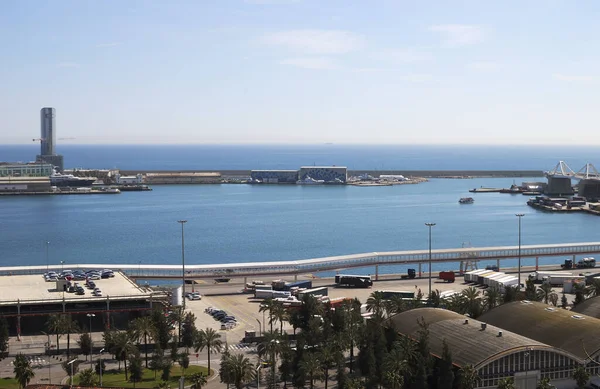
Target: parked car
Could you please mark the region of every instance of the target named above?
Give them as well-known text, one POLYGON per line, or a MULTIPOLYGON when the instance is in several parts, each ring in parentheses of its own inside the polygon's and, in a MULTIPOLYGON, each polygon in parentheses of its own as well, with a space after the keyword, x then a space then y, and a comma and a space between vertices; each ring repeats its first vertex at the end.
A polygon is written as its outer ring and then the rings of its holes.
POLYGON ((190 292, 192 293, 187 293, 186 296, 189 300, 201 300, 201 296, 199 292, 190 292))
POLYGON ((102 292, 99 288, 95 288, 92 293, 95 296, 102 296, 102 292))

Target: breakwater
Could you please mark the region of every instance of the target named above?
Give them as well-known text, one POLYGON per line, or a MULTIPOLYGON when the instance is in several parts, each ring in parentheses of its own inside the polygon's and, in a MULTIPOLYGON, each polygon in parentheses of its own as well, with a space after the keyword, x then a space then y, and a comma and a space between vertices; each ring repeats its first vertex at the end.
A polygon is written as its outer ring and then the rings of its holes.
MULTIPOLYGON (((356 176, 368 174, 373 176, 386 175, 399 175, 429 178, 503 178, 544 177, 544 172, 540 170, 348 170, 349 176, 356 176)), ((222 170, 216 169, 214 170, 121 170, 122 175, 130 175, 150 173, 211 173, 215 172, 219 173, 224 177, 245 177, 250 176, 251 170, 222 170)))

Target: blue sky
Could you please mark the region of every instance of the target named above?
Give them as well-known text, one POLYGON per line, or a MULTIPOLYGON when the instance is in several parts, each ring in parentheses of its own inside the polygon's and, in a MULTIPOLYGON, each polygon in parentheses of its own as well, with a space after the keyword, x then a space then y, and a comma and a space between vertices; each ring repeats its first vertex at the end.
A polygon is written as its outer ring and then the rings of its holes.
POLYGON ((600 1, 402 1, 298 0, 140 1, 5 1, 0 4, 0 86, 1 143, 27 143, 39 134, 39 109, 44 106, 56 107, 59 137, 74 137, 69 143, 271 143, 466 144, 600 144, 598 125, 600 73, 600 1))

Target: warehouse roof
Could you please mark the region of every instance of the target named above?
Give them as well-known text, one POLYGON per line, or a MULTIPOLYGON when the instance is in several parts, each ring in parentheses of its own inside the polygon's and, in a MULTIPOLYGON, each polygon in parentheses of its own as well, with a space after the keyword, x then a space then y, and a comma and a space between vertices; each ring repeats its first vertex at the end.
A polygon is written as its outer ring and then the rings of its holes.
POLYGON ((584 315, 591 316, 596 318, 600 318, 600 295, 586 300, 583 302, 572 308, 571 312, 579 313, 584 315))
POLYGON ((486 364, 489 360, 528 348, 541 349, 552 349, 548 345, 502 329, 489 325, 482 328, 482 322, 472 319, 451 311, 437 308, 419 308, 400 313, 390 319, 397 331, 402 334, 417 339, 419 327, 418 320, 423 319, 428 324, 430 349, 433 355, 442 356, 443 342, 445 340, 452 354, 453 362, 460 366, 470 364, 477 367, 486 364))
POLYGON ((501 305, 487 312, 479 317, 480 320, 530 338, 549 345, 555 348, 561 349, 581 359, 586 359, 590 355, 594 355, 600 351, 600 320, 593 317, 536 302, 524 301, 519 301, 501 305))

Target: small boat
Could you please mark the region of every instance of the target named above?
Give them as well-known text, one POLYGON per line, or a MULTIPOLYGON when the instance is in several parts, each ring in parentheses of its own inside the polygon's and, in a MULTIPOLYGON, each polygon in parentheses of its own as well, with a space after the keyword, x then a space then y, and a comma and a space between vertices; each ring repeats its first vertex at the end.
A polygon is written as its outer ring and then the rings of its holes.
POLYGON ((459 200, 460 205, 461 204, 470 204, 474 203, 474 199, 471 197, 464 197, 459 200))
POLYGON ((309 176, 306 176, 303 180, 299 180, 295 183, 301 185, 316 185, 323 184, 326 182, 323 180, 316 180, 309 176))

